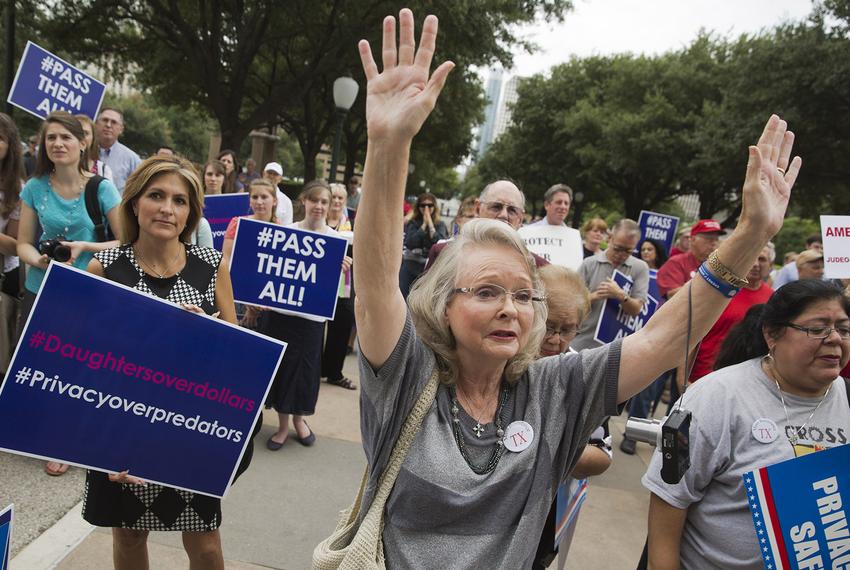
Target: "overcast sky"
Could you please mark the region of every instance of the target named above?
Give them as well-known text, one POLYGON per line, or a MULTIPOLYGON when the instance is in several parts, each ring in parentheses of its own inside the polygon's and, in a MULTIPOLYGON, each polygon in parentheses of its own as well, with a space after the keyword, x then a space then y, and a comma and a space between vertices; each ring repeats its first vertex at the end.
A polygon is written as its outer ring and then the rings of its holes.
POLYGON ((579 56, 600 55, 625 52, 656 54, 685 47, 695 38, 702 27, 725 36, 737 36, 743 33, 754 33, 788 20, 803 20, 812 10, 812 0, 574 0, 574 10, 566 15, 565 22, 558 24, 543 24, 521 28, 521 34, 537 43, 541 50, 533 54, 515 53, 515 66, 508 74, 527 76, 546 71, 554 65, 568 60, 573 55, 579 56))

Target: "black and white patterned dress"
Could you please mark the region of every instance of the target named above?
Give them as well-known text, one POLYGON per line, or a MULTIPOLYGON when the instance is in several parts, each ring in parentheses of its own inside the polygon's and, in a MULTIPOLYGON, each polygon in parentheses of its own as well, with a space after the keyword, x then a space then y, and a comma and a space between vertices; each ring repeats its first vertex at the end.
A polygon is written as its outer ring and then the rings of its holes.
MULTIPOLYGON (((219 499, 150 483, 145 486, 110 482, 104 472, 88 471, 87 475, 83 513, 84 519, 93 525, 155 531, 213 531, 221 525, 221 508, 219 499)), ((177 303, 186 303, 200 306, 208 315, 216 311, 215 300, 216 275, 223 254, 213 249, 186 244, 186 265, 177 275, 166 278, 158 278, 145 273, 137 261, 131 246, 126 245, 99 252, 95 256, 103 265, 106 278, 145 293, 177 303)), ((238 470, 238 474, 246 469, 253 452, 253 445, 250 441, 238 470)))

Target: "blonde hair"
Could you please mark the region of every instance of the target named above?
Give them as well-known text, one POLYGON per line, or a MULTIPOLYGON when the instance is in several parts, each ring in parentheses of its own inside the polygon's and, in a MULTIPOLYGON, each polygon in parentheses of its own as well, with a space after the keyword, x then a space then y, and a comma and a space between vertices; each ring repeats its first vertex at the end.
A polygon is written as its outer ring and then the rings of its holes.
MULTIPOLYGON (((459 364, 456 353, 456 340, 445 317, 448 306, 453 297, 458 273, 465 260, 463 251, 471 246, 506 247, 515 251, 523 257, 534 289, 542 289, 534 258, 530 255, 518 233, 502 221, 489 219, 474 219, 464 225, 459 236, 445 247, 432 267, 415 282, 408 298, 408 304, 414 324, 421 339, 435 354, 441 381, 450 385, 458 380, 459 364)), ((506 380, 511 383, 517 382, 537 356, 544 335, 547 310, 545 303, 533 302, 534 318, 528 341, 515 356, 508 360, 504 372, 506 380)))
POLYGON ((545 293, 549 310, 569 309, 575 307, 577 311, 577 324, 581 324, 590 312, 591 306, 589 291, 584 281, 578 273, 561 266, 550 264, 539 269, 539 273, 545 287, 545 293))
POLYGON ((278 223, 277 216, 278 198, 276 188, 270 181, 260 178, 256 178, 250 182, 248 190, 249 198, 253 191, 261 188, 267 190, 273 199, 273 204, 270 222, 273 223, 278 223))
POLYGON ((134 211, 135 204, 144 193, 147 188, 157 177, 168 174, 177 174, 184 183, 188 192, 189 213, 186 224, 179 237, 180 241, 188 243, 197 226, 200 219, 203 215, 204 199, 203 189, 198 175, 192 164, 187 160, 176 157, 162 157, 154 156, 143 161, 130 176, 126 182, 122 201, 119 207, 120 225, 120 236, 122 243, 128 244, 137 241, 139 234, 139 226, 137 217, 134 211))

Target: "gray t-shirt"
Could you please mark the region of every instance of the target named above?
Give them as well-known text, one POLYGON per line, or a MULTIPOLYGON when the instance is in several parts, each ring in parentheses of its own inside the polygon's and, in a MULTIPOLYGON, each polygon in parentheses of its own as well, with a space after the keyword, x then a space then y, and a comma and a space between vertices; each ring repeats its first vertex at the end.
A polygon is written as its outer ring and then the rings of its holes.
MULTIPOLYGON (((594 291, 604 280, 612 277, 615 269, 629 277, 633 280, 633 285, 628 292, 630 297, 646 302, 649 280, 649 272, 648 265, 642 260, 630 255, 623 264, 615 268, 607 258, 603 250, 581 262, 579 273, 590 291, 594 291)), ((576 350, 582 350, 597 347, 601 344, 593 339, 605 299, 598 299, 592 303, 590 314, 581 322, 576 338, 569 344, 576 350)))
MULTIPOLYGON (((605 416, 615 413, 621 342, 616 342, 596 350, 550 357, 535 361, 511 391, 505 410, 508 424, 518 419, 530 423, 535 433, 530 447, 519 453, 506 451, 492 473, 477 476, 462 456, 453 436, 450 394, 446 386, 440 385, 435 404, 431 407, 403 465, 387 504, 383 537, 389 568, 443 569, 486 568, 528 569, 533 561, 544 523, 559 483, 573 467, 589 437, 605 416)), ((435 367, 435 355, 419 338, 408 314, 404 330, 390 358, 376 373, 361 355, 361 426, 364 450, 372 470, 364 504, 368 505, 403 423, 435 367)), ((495 425, 487 424, 480 440, 472 431, 475 421, 462 411, 458 415, 466 444, 478 464, 485 464, 496 442, 495 425)))
MULTIPOLYGON (((690 467, 679 484, 669 485, 660 480, 661 456, 657 450, 642 481, 646 488, 672 506, 688 510, 680 548, 682 569, 763 569, 763 565, 742 479, 743 473, 796 457, 787 437, 805 423, 821 398, 805 398, 783 393, 790 420, 789 426, 775 383, 761 370, 761 359, 757 358, 719 370, 702 378, 685 393, 682 406, 693 413, 690 434, 690 467), (779 429, 773 442, 762 443, 757 436, 765 440, 772 439, 764 429, 770 430, 771 420, 779 429), (763 429, 754 434, 755 421, 769 419, 759 423, 763 429)), ((797 446, 799 455, 813 450, 846 444, 850 435, 850 413, 844 381, 838 377, 820 407, 800 435, 797 446)))

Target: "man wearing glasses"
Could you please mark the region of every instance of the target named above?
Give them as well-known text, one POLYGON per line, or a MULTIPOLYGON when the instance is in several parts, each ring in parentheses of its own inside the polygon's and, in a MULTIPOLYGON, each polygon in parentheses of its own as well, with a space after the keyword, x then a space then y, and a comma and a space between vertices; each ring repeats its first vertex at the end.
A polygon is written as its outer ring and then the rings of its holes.
POLYGON ((569 213, 573 195, 573 190, 565 184, 555 184, 548 189, 544 195, 544 208, 547 214, 542 220, 524 227, 519 231, 530 250, 545 257, 549 262, 566 267, 573 270, 578 270, 584 258, 581 235, 579 231, 568 226, 565 221, 569 213))
MULTIPOLYGON (((516 230, 523 224, 525 196, 513 182, 506 180, 500 180, 488 184, 481 193, 475 202, 474 213, 474 218, 500 219, 516 230)), ((436 244, 431 247, 425 270, 432 266, 435 260, 449 240, 445 240, 436 244)), ((538 268, 549 263, 546 259, 533 254, 538 268)))
POLYGON ((591 309, 590 314, 582 321, 577 335, 571 344, 572 348, 578 351, 602 345, 594 337, 598 322, 606 299, 614 299, 620 303, 623 313, 630 316, 639 315, 646 300, 649 281, 649 268, 645 262, 631 255, 641 236, 640 226, 632 219, 622 219, 614 225, 607 249, 585 259, 580 266, 579 273, 590 291, 591 309), (612 279, 615 269, 632 279, 632 287, 627 293, 612 279))

